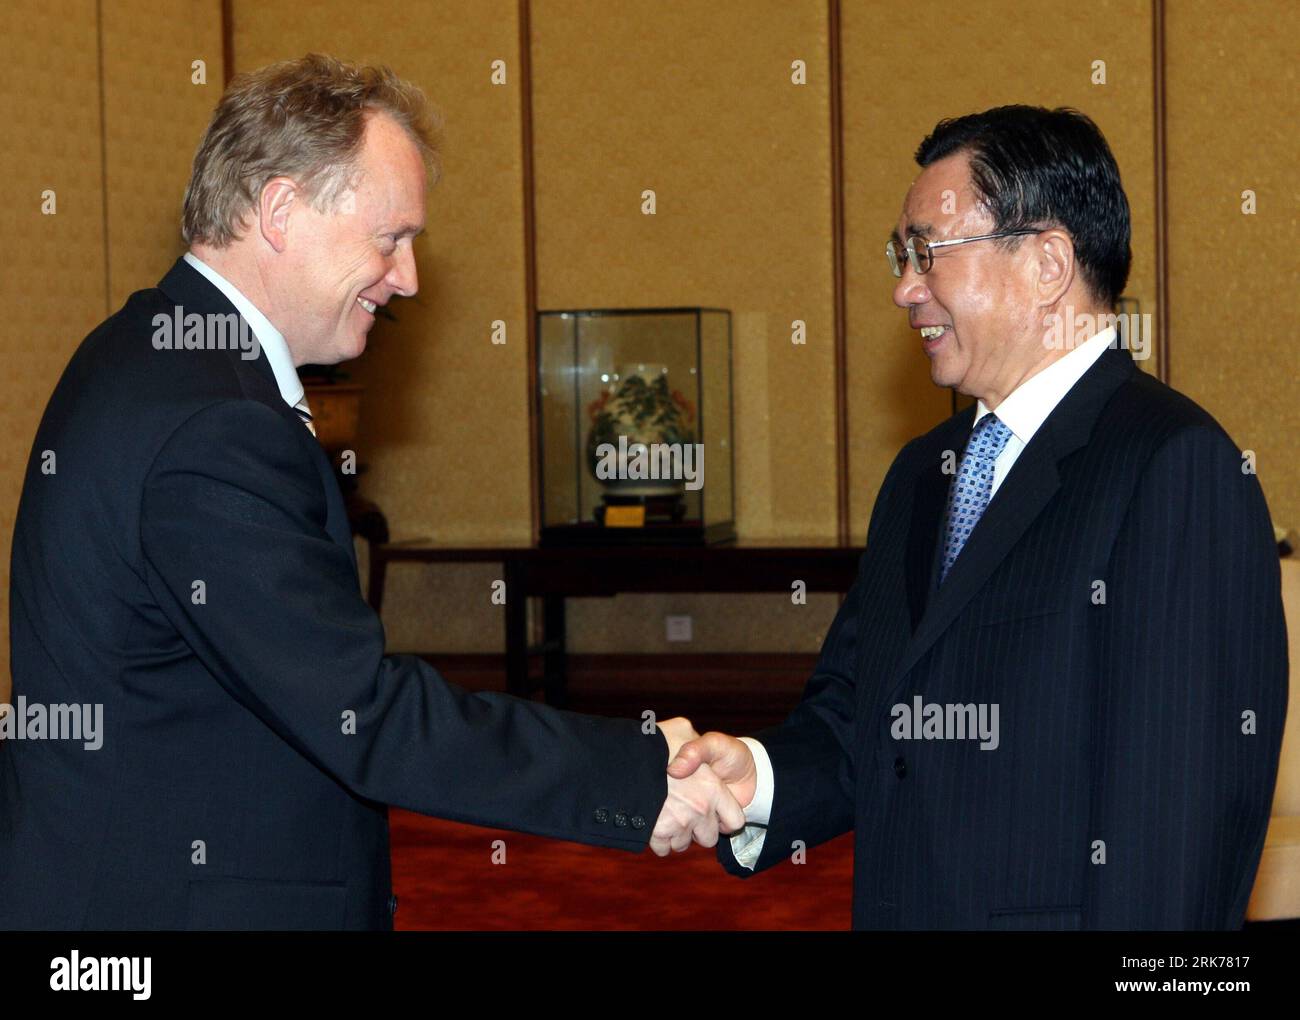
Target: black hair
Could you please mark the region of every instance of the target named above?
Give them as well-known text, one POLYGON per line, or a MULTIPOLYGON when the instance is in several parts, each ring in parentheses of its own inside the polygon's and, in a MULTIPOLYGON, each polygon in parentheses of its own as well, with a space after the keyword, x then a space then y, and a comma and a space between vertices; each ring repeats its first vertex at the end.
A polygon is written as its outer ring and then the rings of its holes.
POLYGON ((1095 296, 1111 309, 1127 284, 1131 261, 1129 205, 1121 183, 1119 169, 1104 136, 1091 119, 1075 110, 1010 105, 939 122, 918 148, 914 159, 923 167, 954 153, 968 152, 973 189, 993 217, 995 231, 1060 225, 1073 237, 1079 271, 1095 296))

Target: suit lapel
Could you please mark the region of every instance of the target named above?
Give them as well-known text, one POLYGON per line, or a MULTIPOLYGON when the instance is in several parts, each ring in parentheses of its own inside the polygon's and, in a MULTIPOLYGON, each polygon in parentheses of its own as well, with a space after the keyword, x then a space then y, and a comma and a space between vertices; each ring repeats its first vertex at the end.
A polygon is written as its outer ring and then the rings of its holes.
MULTIPOLYGON (((1059 462, 1087 443, 1101 410, 1119 385, 1137 369, 1126 350, 1108 349, 1052 411, 1004 479, 942 585, 924 603, 923 612, 899 664, 896 680, 901 680, 966 607, 1050 501, 1060 486, 1059 462)), ((934 574, 934 562, 952 475, 936 486, 932 476, 939 476, 938 464, 918 481, 912 533, 909 537, 908 564, 908 595, 915 612, 917 586, 923 578, 927 593, 934 574)), ((974 410, 958 419, 963 424, 959 449, 963 451, 974 410)))
MULTIPOLYGON (((183 258, 179 258, 159 284, 159 289, 172 301, 189 311, 220 314, 239 314, 226 296, 183 258)), ((259 349, 257 358, 244 359, 238 350, 229 351, 234 369, 246 396, 265 404, 311 438, 297 414, 284 400, 269 361, 259 349)), ((326 494, 328 509, 326 528, 332 539, 347 550, 356 569, 355 552, 346 510, 332 466, 323 449, 313 440, 309 445, 326 494)))
MULTIPOLYGON (((235 308, 220 290, 181 257, 159 283, 158 288, 172 301, 186 311, 202 314, 239 314, 235 308)), ((288 409, 290 415, 295 414, 286 406, 269 362, 259 348, 257 358, 245 359, 239 350, 229 351, 237 375, 247 395, 279 411, 288 409)))
MULTIPOLYGON (((157 286, 169 298, 188 312, 193 311, 203 314, 239 314, 234 306, 214 285, 181 257, 157 286)), ((259 348, 257 358, 245 359, 239 350, 228 351, 235 372, 246 395, 270 407, 283 417, 302 427, 301 421, 284 400, 269 361, 259 348)))

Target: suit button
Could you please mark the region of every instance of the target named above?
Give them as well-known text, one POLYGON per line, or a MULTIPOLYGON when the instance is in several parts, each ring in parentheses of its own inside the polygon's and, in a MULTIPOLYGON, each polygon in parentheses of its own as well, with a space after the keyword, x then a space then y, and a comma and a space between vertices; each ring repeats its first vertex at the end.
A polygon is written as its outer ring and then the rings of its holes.
POLYGON ((631 824, 633 828, 639 830, 644 828, 646 824, 645 819, 639 815, 634 815, 631 819, 631 824))
POLYGON ((904 778, 907 772, 905 760, 901 755, 895 759, 894 766, 895 775, 900 779, 904 778))
POLYGON ((608 820, 608 811, 603 808, 597 808, 594 814, 594 820, 598 823, 605 824, 608 820))
POLYGON ((391 895, 388 901, 388 906, 390 915, 394 915, 397 909, 398 903, 398 899, 396 895, 391 895))
POLYGON ((614 824, 618 827, 626 827, 628 824, 628 816, 622 812, 617 812, 614 817, 614 824))

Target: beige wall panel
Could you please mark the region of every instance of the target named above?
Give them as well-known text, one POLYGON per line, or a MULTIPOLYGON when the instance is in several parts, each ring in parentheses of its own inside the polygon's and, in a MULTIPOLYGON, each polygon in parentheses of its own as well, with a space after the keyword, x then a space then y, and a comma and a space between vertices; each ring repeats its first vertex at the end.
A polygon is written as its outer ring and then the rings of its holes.
POLYGON ((1170 382, 1211 411, 1240 447, 1256 451, 1259 476, 1276 526, 1300 528, 1300 350, 1283 307, 1294 300, 1300 275, 1300 248, 1296 242, 1300 195, 1295 163, 1300 146, 1300 87, 1296 67, 1296 41, 1300 36, 1300 6, 1287 0, 1226 5, 1204 0, 1183 0, 1168 5, 1168 142, 1170 243, 1170 382), (1255 191, 1257 213, 1243 214, 1243 191, 1255 191))
MULTIPOLYGON (((651 4, 538 0, 532 5, 539 301, 542 308, 710 305, 732 309, 737 528, 742 538, 834 537, 836 506, 828 49, 826 5, 820 0, 651 4), (790 323, 797 318, 807 322, 807 344, 792 345, 790 323), (793 85, 790 66, 797 58, 807 64, 807 85, 793 85), (656 192, 656 215, 641 213, 642 191, 656 192)), ((569 643, 576 652, 814 651, 834 613, 835 599, 812 599, 801 607, 780 596, 627 596, 570 603, 569 643), (695 619, 691 644, 665 644, 663 615, 688 611, 695 619)))
MULTIPOLYGON (((743 535, 831 534, 835 525, 825 4, 606 4, 534 0, 533 11, 541 306, 713 303, 735 311, 738 510, 743 535), (788 322, 808 321, 809 345, 789 345, 788 322), (658 216, 639 214, 642 188, 656 188, 658 216), (809 85, 790 85, 789 62, 807 60, 809 85)), ((244 69, 316 48, 355 59, 386 61, 423 85, 446 118, 446 179, 430 195, 430 235, 418 242, 422 293, 374 331, 371 353, 350 369, 367 387, 361 458, 373 467, 365 488, 388 511, 396 537, 519 541, 529 537, 517 5, 513 3, 313 4, 234 2, 236 63, 244 69), (505 319, 511 342, 488 345, 487 323, 505 319), (489 62, 507 60, 510 85, 490 86, 489 62)), ((119 0, 102 6, 104 137, 100 130, 100 51, 93 0, 26 1, 0 8, 0 100, 16 130, 1 159, 15 199, 0 209, 0 286, 13 312, 0 336, 13 372, 0 417, 6 439, 0 457, 0 616, 6 609, 9 541, 30 440, 49 392, 76 342, 131 291, 154 282, 179 251, 178 209, 193 150, 221 87, 219 0, 119 0), (58 215, 40 216, 40 191, 57 191, 58 215), (208 85, 190 84, 191 60, 207 60, 208 85)), ((938 118, 1011 101, 1075 105, 1097 118, 1117 153, 1134 211, 1134 274, 1128 291, 1154 312, 1151 4, 1122 0, 1071 7, 1039 2, 924 2, 899 19, 896 5, 869 0, 843 4, 852 526, 860 541, 880 479, 900 444, 947 415, 948 395, 930 386, 923 357, 892 303, 879 249, 915 170, 910 153, 938 118), (1107 61, 1107 85, 1090 84, 1094 59, 1107 61)), ((1300 470, 1295 464, 1297 349, 1231 328, 1296 279, 1296 187, 1282 169, 1295 149, 1297 8, 1280 0, 1233 6, 1188 0, 1168 5, 1172 381, 1214 412, 1242 446, 1256 451, 1275 520, 1293 528, 1300 519, 1300 470), (1242 273, 1246 254, 1270 252, 1270 272, 1242 273), (1243 189, 1257 192, 1259 215, 1241 215, 1243 189), (1203 308, 1181 297, 1216 294, 1203 308)), ((814 649, 835 607, 830 597, 796 608, 777 596, 591 599, 571 607, 571 646, 578 651, 814 649), (694 645, 665 646, 663 613, 690 612, 697 620, 694 645)), ((385 613, 394 647, 470 651, 500 649, 500 610, 486 596, 498 567, 396 568, 385 613)), ((7 664, 7 628, 0 627, 0 662, 7 664)))
POLYGON ((182 202, 195 150, 223 88, 223 73, 220 0, 114 0, 104 4, 102 15, 108 216, 110 309, 119 308, 133 291, 154 286, 186 248, 180 234, 182 202), (204 61, 207 84, 192 84, 192 62, 204 61))
POLYGON ((491 603, 492 584, 503 577, 501 566, 494 564, 397 564, 388 569, 383 615, 389 652, 504 652, 504 606, 491 603))
MULTIPOLYGON (((421 290, 415 298, 390 304, 399 322, 380 321, 372 331, 366 355, 345 369, 366 386, 358 460, 369 467, 361 487, 387 514, 395 539, 428 536, 444 541, 526 541, 531 537, 523 237, 520 81, 517 5, 509 0, 388 4, 331 1, 304 5, 234 0, 235 70, 247 70, 316 50, 354 61, 384 63, 422 87, 444 118, 444 179, 429 192, 427 234, 415 242, 421 290), (501 318, 508 326, 507 344, 490 343, 490 323, 501 318), (506 60, 508 84, 491 84, 491 63, 506 60)), ((397 646, 450 651, 493 651, 502 648, 499 609, 477 595, 478 573, 396 568, 383 615, 397 646)))
MULTIPOLYGON (((932 386, 925 357, 903 311, 892 305, 892 283, 882 249, 918 169, 912 153, 938 120, 1009 103, 1076 107, 1096 120, 1115 153, 1133 212, 1133 268, 1126 294, 1140 299, 1143 312, 1154 312, 1154 176, 1151 8, 1148 0, 1101 0, 1075 5, 1029 0, 926 0, 912 4, 901 18, 897 4, 875 0, 843 4, 845 177, 851 533, 855 541, 864 541, 870 512, 886 470, 903 444, 950 414, 950 393, 932 386), (1106 85, 1091 84, 1092 61, 1106 62, 1106 85)), ((1143 366, 1153 372, 1154 357, 1143 366)))
POLYGON ((585 653, 813 653, 819 649, 840 602, 837 594, 809 594, 805 605, 793 605, 788 594, 731 594, 727 595, 691 594, 656 596, 620 596, 615 598, 578 600, 569 602, 570 650, 585 653), (693 640, 689 643, 668 643, 664 618, 665 614, 683 614, 692 616, 693 640))
POLYGON ((539 303, 544 308, 713 305, 733 310, 738 529, 743 537, 834 536, 836 526, 826 5, 816 0, 711 3, 540 2, 533 4, 533 40, 539 303), (807 61, 808 85, 791 84, 791 61, 807 61), (790 322, 807 321, 808 344, 791 344, 790 322), (656 192, 657 214, 642 214, 642 191, 656 192))
POLYGON ((6 308, 0 341, 6 367, 4 400, 0 400, 0 702, 9 700, 9 570, 12 533, 28 455, 44 406, 73 349, 106 314, 103 206, 96 6, 93 0, 6 0, 0 7, 0 103, 8 126, 6 143, 0 147, 0 179, 5 180, 7 201, 0 203, 0 297, 6 308), (57 213, 42 215, 42 192, 55 191, 57 213))

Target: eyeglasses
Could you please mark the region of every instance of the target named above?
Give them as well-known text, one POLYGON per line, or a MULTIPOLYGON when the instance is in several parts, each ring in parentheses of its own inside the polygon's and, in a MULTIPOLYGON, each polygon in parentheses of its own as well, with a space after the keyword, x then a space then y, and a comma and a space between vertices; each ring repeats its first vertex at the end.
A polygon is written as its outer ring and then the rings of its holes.
POLYGON ((934 249, 1003 237, 1025 235, 1040 233, 1041 229, 1021 229, 961 238, 957 238, 938 241, 929 241, 920 235, 912 235, 907 238, 905 245, 901 244, 894 238, 890 238, 886 246, 886 253, 892 273, 896 277, 901 277, 903 262, 905 257, 917 274, 927 273, 932 267, 934 249))

